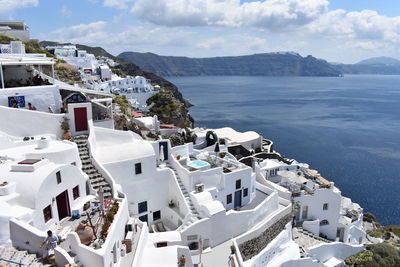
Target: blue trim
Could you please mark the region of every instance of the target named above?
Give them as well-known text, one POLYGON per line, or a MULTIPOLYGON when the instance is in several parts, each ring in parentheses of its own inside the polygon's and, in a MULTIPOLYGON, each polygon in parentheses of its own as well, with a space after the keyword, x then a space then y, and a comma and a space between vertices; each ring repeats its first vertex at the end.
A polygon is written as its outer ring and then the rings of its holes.
POLYGON ((15 264, 18 264, 20 267, 24 265, 24 264, 16 262, 13 261, 0 258, 0 261, 3 261, 15 264))

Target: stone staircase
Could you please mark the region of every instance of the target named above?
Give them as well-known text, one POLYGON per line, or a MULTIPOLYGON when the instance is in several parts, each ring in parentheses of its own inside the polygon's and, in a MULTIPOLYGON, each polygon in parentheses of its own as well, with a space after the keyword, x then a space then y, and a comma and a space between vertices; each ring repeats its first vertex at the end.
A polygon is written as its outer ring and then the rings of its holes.
POLYGON ((54 265, 44 263, 42 259, 37 256, 36 254, 32 254, 25 250, 19 250, 13 247, 6 247, 0 246, 0 263, 5 265, 9 267, 17 267, 21 266, 28 267, 45 267, 56 266, 54 265), (8 261, 3 261, 6 260, 8 261))
POLYGON ((87 143, 88 135, 78 135, 80 136, 75 136, 73 141, 77 144, 82 165, 82 169, 89 177, 92 187, 97 191, 102 187, 104 194, 104 199, 112 197, 112 189, 110 185, 98 171, 92 163, 90 156, 90 152, 88 148, 87 143))
POLYGON ((168 163, 167 162, 167 167, 169 167, 174 173, 179 186, 184 196, 186 202, 189 208, 190 215, 190 219, 188 220, 177 229, 179 230, 183 230, 193 223, 197 221, 201 218, 199 214, 195 208, 190 197, 189 193, 185 187, 177 171, 168 163))

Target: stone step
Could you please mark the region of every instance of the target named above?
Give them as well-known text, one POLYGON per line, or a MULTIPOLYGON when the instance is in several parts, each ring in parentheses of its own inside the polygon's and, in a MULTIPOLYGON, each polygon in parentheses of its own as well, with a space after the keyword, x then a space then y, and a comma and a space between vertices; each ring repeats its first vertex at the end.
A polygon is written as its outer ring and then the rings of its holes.
POLYGON ((94 173, 88 174, 89 178, 92 179, 99 177, 101 177, 101 175, 97 172, 98 173, 94 173))
POLYGON ((88 155, 86 159, 83 159, 83 157, 81 157, 81 161, 83 165, 91 164, 92 162, 89 157, 88 155))
POLYGON ((82 170, 95 170, 93 165, 91 164, 87 164, 82 166, 82 170))
POLYGON ((92 184, 96 184, 102 182, 103 182, 106 180, 102 177, 101 176, 91 179, 90 180, 90 181, 92 184))
POLYGON ((97 170, 93 168, 89 169, 84 171, 89 175, 90 174, 96 174, 94 173, 98 174, 97 170))

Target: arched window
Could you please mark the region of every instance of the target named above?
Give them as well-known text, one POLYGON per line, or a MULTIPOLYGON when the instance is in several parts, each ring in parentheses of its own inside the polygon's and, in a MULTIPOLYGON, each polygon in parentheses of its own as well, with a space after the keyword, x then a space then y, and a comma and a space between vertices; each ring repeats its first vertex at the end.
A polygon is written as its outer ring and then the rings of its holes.
POLYGON ((323 220, 320 222, 320 226, 329 225, 329 221, 327 220, 323 220))

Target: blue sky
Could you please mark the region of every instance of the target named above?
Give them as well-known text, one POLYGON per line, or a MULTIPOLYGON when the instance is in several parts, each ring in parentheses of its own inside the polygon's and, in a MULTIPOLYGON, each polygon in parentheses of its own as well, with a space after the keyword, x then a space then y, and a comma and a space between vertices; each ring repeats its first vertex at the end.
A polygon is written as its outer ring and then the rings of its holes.
POLYGON ((295 51, 305 56, 310 54, 334 62, 352 63, 373 56, 391 56, 399 59, 400 29, 400 0, 261 0, 253 1, 227 0, 17 0, 0 0, 0 14, 3 19, 11 19, 24 20, 31 27, 31 38, 78 43, 103 47, 115 55, 125 51, 152 52, 164 55, 174 55, 198 57, 236 55, 282 51, 295 51))

